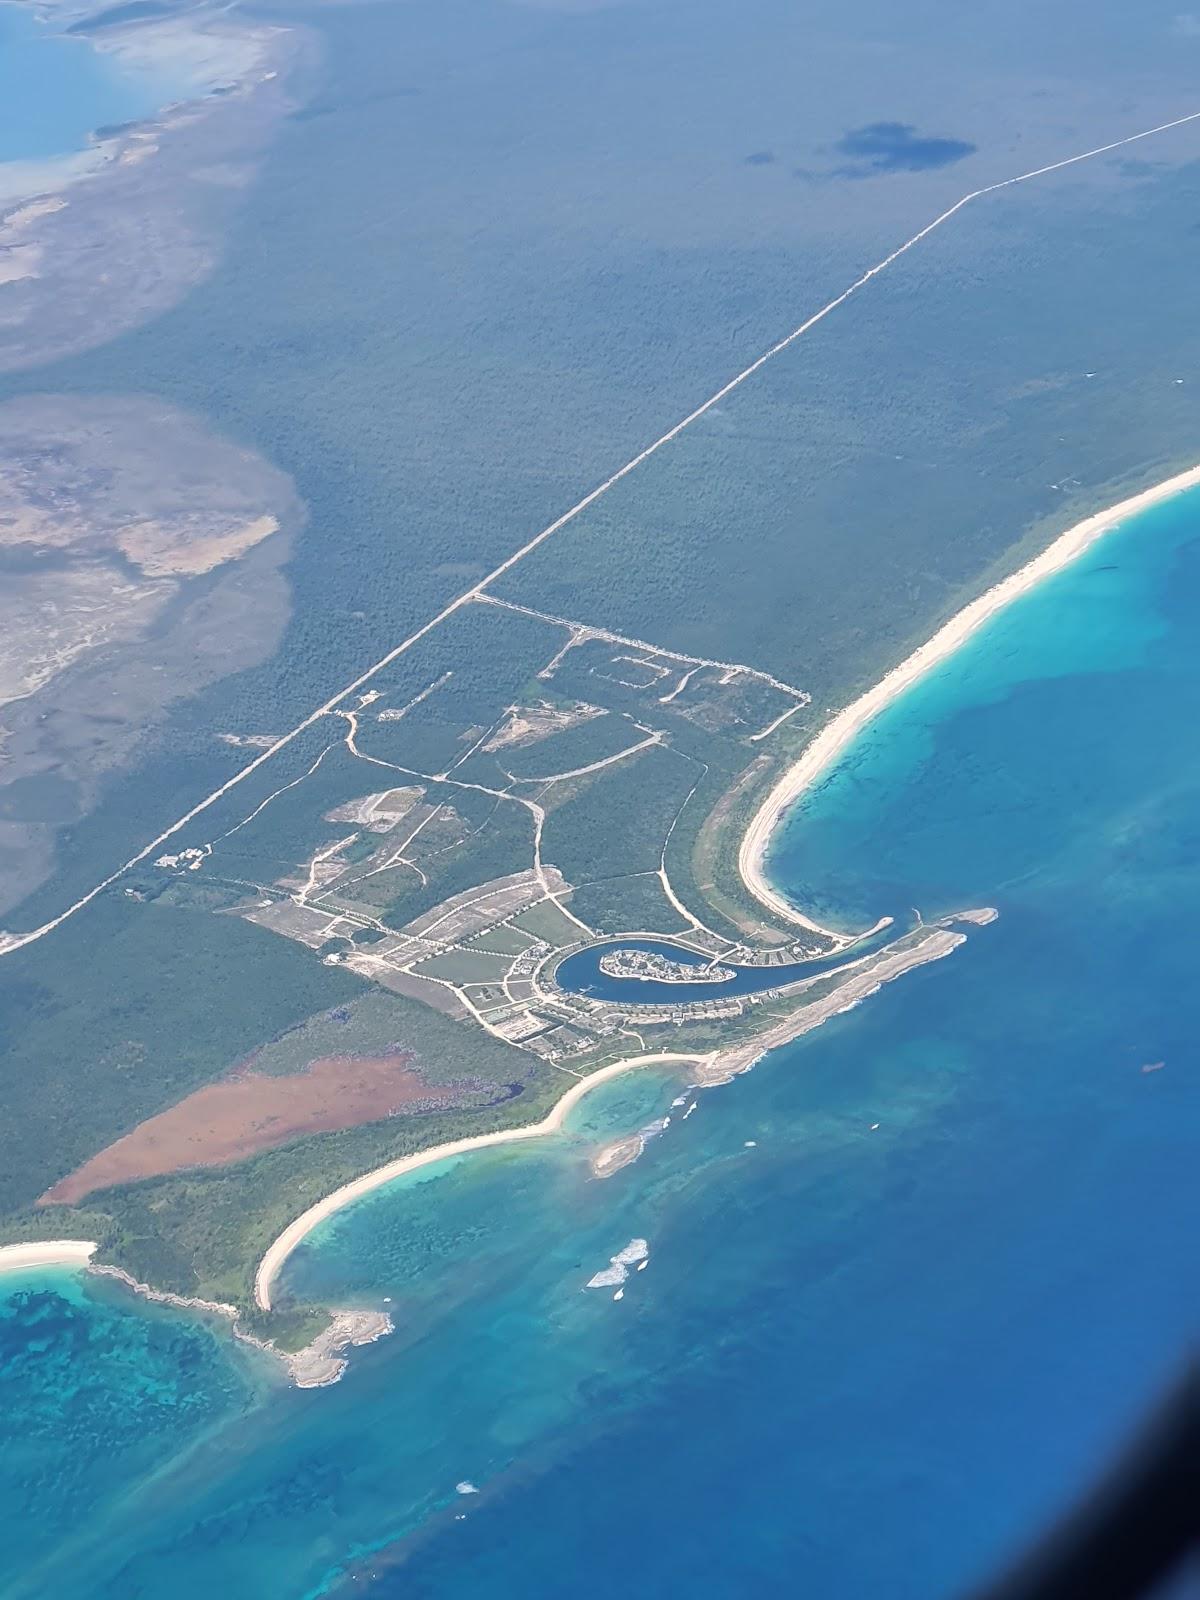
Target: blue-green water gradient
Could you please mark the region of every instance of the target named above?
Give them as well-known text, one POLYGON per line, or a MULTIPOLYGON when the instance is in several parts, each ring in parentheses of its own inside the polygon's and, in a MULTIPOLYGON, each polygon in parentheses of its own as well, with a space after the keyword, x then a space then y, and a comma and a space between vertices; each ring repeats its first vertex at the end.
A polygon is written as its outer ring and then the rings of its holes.
POLYGON ((0 161, 32 161, 82 150, 95 129, 145 117, 186 89, 186 73, 149 72, 134 68, 110 53, 97 51, 86 38, 69 36, 38 21, 29 7, 0 0, 0 161))
POLYGON ((105 1400, 47 1451, 84 1462, 59 1491, 49 1458, 32 1474, 0 1439, 0 1589, 9 1594, 295 1597, 357 1592, 413 1597, 607 1595, 815 1594, 831 1600, 924 1600, 957 1592, 1068 1503, 1171 1374, 1198 1325, 1200 1294, 1190 1263, 1199 1222, 1194 941, 1199 855, 1200 497, 1191 494, 1138 517, 1020 602, 878 720, 786 825, 771 851, 772 874, 795 896, 846 921, 915 905, 925 914, 989 903, 1001 914, 948 960, 917 971, 729 1085, 674 1104, 682 1085, 664 1072, 617 1079, 580 1104, 565 1136, 425 1169, 334 1219, 291 1262, 284 1284, 296 1292, 390 1307, 397 1335, 358 1355, 341 1386, 315 1394, 240 1389, 234 1357, 195 1369, 196 1417, 148 1413, 155 1465, 102 1449, 113 1412, 143 1385, 140 1314, 105 1336, 129 1351, 123 1366, 47 1317, 36 1362, 22 1333, 9 1343, 21 1365, 0 1423, 17 1440, 67 1370, 105 1400), (586 1160, 604 1138, 669 1116, 638 1162, 599 1183, 586 1160), (585 1282, 633 1237, 647 1239, 651 1257, 618 1300, 585 1282), (62 1542, 22 1555, 10 1534, 32 1504, 62 1542))

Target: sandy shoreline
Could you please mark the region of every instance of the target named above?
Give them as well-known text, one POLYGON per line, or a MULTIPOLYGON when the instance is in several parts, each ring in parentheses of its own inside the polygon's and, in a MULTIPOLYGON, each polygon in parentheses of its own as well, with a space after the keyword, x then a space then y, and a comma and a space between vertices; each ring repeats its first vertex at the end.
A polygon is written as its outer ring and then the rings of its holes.
POLYGON ((300 1388, 324 1387, 339 1380, 347 1366, 346 1349, 374 1342, 394 1331, 390 1316, 380 1311, 334 1310, 328 1323, 305 1348, 292 1352, 279 1349, 271 1340, 261 1338, 240 1327, 240 1311, 234 1305, 162 1291, 141 1282, 120 1267, 91 1262, 98 1245, 90 1240, 37 1241, 0 1246, 0 1274, 60 1266, 115 1280, 140 1297, 183 1311, 221 1317, 229 1322, 234 1337, 277 1360, 294 1385, 300 1388))
POLYGON ((296 1218, 272 1244, 262 1258, 256 1273, 254 1291, 256 1305, 265 1312, 271 1310, 271 1287, 282 1266, 300 1242, 321 1222, 353 1201, 411 1171, 457 1155, 489 1147, 542 1137, 559 1130, 570 1110, 595 1087, 637 1067, 662 1063, 695 1064, 706 1058, 696 1053, 659 1052, 626 1058, 601 1069, 573 1085, 540 1122, 467 1137, 408 1155, 366 1174, 337 1189, 296 1218))
MULTIPOLYGON (((765 853, 771 835, 785 812, 839 756, 865 726, 912 685, 952 655, 986 622, 1044 579, 1066 567, 1098 539, 1128 518, 1200 484, 1199 465, 1075 524, 1038 555, 961 610, 877 684, 833 718, 771 790, 751 821, 738 852, 738 869, 751 892, 775 914, 794 924, 814 926, 771 887, 764 874, 765 853)), ((540 1122, 459 1139, 402 1157, 343 1185, 294 1219, 264 1254, 256 1273, 253 1298, 261 1310, 270 1311, 272 1286, 287 1258, 314 1228, 348 1204, 414 1170, 475 1150, 543 1137, 560 1130, 573 1107, 595 1087, 638 1067, 664 1063, 691 1065, 700 1070, 699 1082, 715 1082, 746 1068, 772 1048, 857 1003, 901 971, 948 954, 961 943, 962 935, 941 931, 926 951, 895 953, 881 971, 872 970, 857 988, 837 991, 822 1004, 785 1021, 744 1046, 727 1052, 654 1052, 622 1059, 576 1082, 540 1122)), ((55 1265, 87 1266, 97 1246, 89 1241, 49 1241, 0 1247, 0 1272, 55 1265)), ((945 920, 986 923, 996 914, 987 908, 945 920)), ((155 1297, 185 1302, 133 1285, 155 1297)))
MULTIPOLYGON (((540 1122, 459 1139, 399 1158, 340 1187, 297 1217, 269 1247, 257 1268, 254 1289, 255 1304, 263 1311, 272 1310, 271 1289, 281 1269, 296 1247, 323 1221, 351 1203, 407 1173, 452 1157, 481 1149, 539 1138, 560 1131, 570 1110, 596 1087, 638 1067, 667 1063, 690 1066, 697 1085, 709 1086, 725 1082, 754 1065, 767 1051, 809 1031, 854 1006, 888 982, 915 967, 945 957, 961 944, 966 936, 947 927, 956 920, 984 922, 996 914, 988 908, 930 926, 903 948, 892 946, 851 964, 853 971, 827 995, 787 1017, 762 1034, 734 1047, 706 1052, 655 1052, 623 1058, 574 1083, 540 1122)), ((594 1176, 608 1176, 640 1154, 645 1140, 641 1132, 609 1143, 592 1162, 594 1176)))
POLYGON ((52 1266, 65 1266, 78 1267, 87 1265, 98 1246, 94 1241, 59 1240, 22 1243, 0 1246, 0 1273, 10 1272, 52 1266))
MULTIPOLYGON (((560 1131, 572 1108, 596 1087, 637 1068, 661 1063, 691 1067, 696 1085, 706 1086, 724 1082, 754 1065, 766 1052, 856 1005, 902 972, 952 953, 965 936, 948 930, 949 922, 988 922, 995 914, 987 909, 966 913, 925 929, 921 938, 903 949, 890 948, 855 963, 853 976, 815 1004, 796 1012, 759 1036, 729 1050, 647 1053, 618 1060, 573 1084, 540 1122, 463 1138, 402 1157, 341 1186, 294 1219, 265 1252, 256 1272, 253 1297, 260 1310, 271 1311, 273 1283, 292 1252, 320 1223, 354 1201, 412 1171, 477 1150, 544 1137, 560 1131)), ((218 1315, 229 1320, 234 1336, 280 1359, 295 1385, 314 1388, 337 1381, 346 1367, 344 1351, 351 1346, 375 1341, 393 1331, 390 1319, 382 1312, 334 1311, 331 1323, 305 1348, 292 1354, 241 1328, 237 1306, 159 1290, 138 1281, 122 1268, 90 1262, 98 1246, 94 1242, 62 1240, 23 1243, 0 1247, 0 1272, 58 1265, 79 1268, 118 1280, 142 1297, 183 1310, 218 1315)), ((645 1137, 640 1133, 605 1148, 592 1170, 605 1177, 642 1152, 645 1137)))
POLYGON ((947 659, 990 619, 1040 582, 1066 567, 1102 536, 1130 517, 1200 484, 1199 464, 1087 518, 1067 530, 1038 555, 963 608, 878 683, 836 715, 809 744, 797 762, 779 779, 755 814, 738 850, 738 870, 749 891, 772 913, 794 925, 810 927, 814 924, 772 887, 765 874, 765 857, 771 836, 788 809, 826 771, 871 720, 921 678, 947 659))

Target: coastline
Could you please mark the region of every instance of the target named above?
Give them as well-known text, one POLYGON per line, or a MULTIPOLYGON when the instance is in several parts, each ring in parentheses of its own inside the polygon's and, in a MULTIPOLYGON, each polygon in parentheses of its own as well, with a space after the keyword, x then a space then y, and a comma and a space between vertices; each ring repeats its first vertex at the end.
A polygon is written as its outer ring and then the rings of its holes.
POLYGON ((569 1111, 595 1087, 637 1067, 665 1063, 698 1065, 709 1058, 698 1053, 656 1052, 622 1059, 580 1079, 562 1096, 540 1122, 467 1137, 407 1155, 367 1173, 337 1189, 297 1217, 270 1246, 259 1263, 254 1284, 254 1301, 261 1311, 271 1311, 271 1289, 281 1267, 303 1239, 323 1221, 347 1205, 407 1173, 451 1157, 494 1146, 543 1137, 560 1130, 569 1111))
POLYGON ((204 0, 187 12, 141 15, 89 32, 105 8, 98 0, 46 0, 37 7, 40 21, 59 32, 69 27, 93 50, 162 85, 159 108, 139 118, 93 131, 86 147, 54 156, 0 162, 0 237, 6 317, 0 332, 0 373, 22 371, 92 348, 165 312, 214 268, 226 228, 282 118, 296 105, 290 86, 296 65, 315 50, 304 25, 241 17, 204 0), (151 252, 136 244, 148 231, 156 241, 151 252))
POLYGON ((0 1246, 0 1274, 55 1266, 76 1267, 87 1266, 98 1247, 97 1242, 73 1240, 55 1240, 13 1244, 0 1246))
MULTIPOLYGON (((1044 579, 1064 569, 1098 539, 1130 517, 1200 485, 1200 463, 1073 525, 1040 553, 964 607, 878 683, 834 716, 776 783, 754 815, 738 849, 738 869, 747 886, 760 902, 789 923, 811 926, 807 918, 774 890, 765 877, 765 855, 771 834, 785 813, 881 711, 961 647, 989 620, 1044 579)), ((784 1019, 758 1037, 725 1050, 646 1053, 617 1061, 574 1083, 539 1123, 461 1138, 398 1159, 344 1184, 293 1220, 262 1256, 254 1280, 254 1304, 269 1313, 273 1282, 294 1250, 319 1224, 350 1203, 412 1171, 475 1150, 538 1138, 559 1131, 572 1108, 595 1087, 640 1066, 673 1063, 693 1066, 698 1087, 721 1083, 753 1066, 766 1053, 860 1003, 890 979, 915 966, 950 955, 966 936, 947 930, 953 922, 982 925, 994 919, 994 909, 984 908, 947 918, 929 928, 926 943, 900 951, 891 946, 817 1004, 784 1019)), ((0 1272, 47 1265, 87 1266, 97 1246, 86 1241, 52 1241, 0 1247, 0 1272)), ((137 1283, 117 1268, 88 1268, 120 1278, 140 1293, 182 1307, 218 1312, 236 1322, 237 1308, 174 1296, 137 1283)), ((235 1334, 281 1358, 299 1385, 337 1381, 346 1363, 335 1359, 333 1375, 306 1380, 297 1376, 293 1357, 235 1327, 235 1334)), ((338 1321, 357 1314, 335 1313, 335 1321, 314 1344, 342 1332, 338 1321)), ((343 1336, 337 1350, 364 1339, 343 1336)), ((373 1339, 390 1330, 390 1324, 367 1335, 373 1339)))
MULTIPOLYGON (((272 1310, 271 1289, 282 1267, 297 1247, 319 1224, 354 1201, 408 1173, 449 1158, 482 1149, 544 1137, 560 1131, 569 1112, 594 1088, 636 1068, 663 1063, 691 1066, 695 1087, 715 1087, 752 1068, 766 1053, 852 1009, 889 982, 916 967, 949 956, 967 937, 950 926, 958 921, 984 925, 997 916, 993 908, 986 907, 948 917, 849 965, 846 979, 829 992, 744 1043, 705 1052, 654 1052, 623 1058, 579 1080, 558 1100, 541 1122, 458 1139, 396 1159, 338 1188, 294 1219, 265 1252, 255 1273, 254 1302, 261 1312, 272 1310)), ((645 1137, 640 1133, 611 1142, 592 1162, 594 1175, 607 1177, 641 1153, 645 1137)))
POLYGON ((773 1050, 823 1025, 834 1017, 853 1010, 889 982, 918 966, 948 957, 966 941, 966 935, 947 925, 960 921, 984 925, 996 918, 995 908, 987 907, 944 918, 941 923, 930 925, 925 939, 904 951, 891 946, 865 965, 855 962, 856 970, 850 979, 813 1004, 785 1018, 756 1037, 710 1057, 701 1064, 697 1082, 700 1087, 713 1087, 749 1070, 773 1050))
POLYGON ((294 1352, 283 1351, 271 1340, 261 1338, 240 1326, 241 1311, 231 1304, 175 1294, 144 1284, 120 1267, 91 1261, 99 1245, 94 1241, 56 1240, 0 1245, 0 1275, 52 1267, 82 1269, 94 1276, 115 1280, 140 1297, 184 1311, 227 1319, 234 1338, 267 1354, 282 1365, 292 1383, 299 1388, 322 1388, 340 1380, 348 1364, 344 1354, 348 1348, 375 1342, 393 1332, 393 1322, 385 1312, 358 1310, 332 1310, 328 1324, 309 1344, 294 1352))
POLYGON ((806 747, 799 758, 777 781, 753 816, 738 850, 738 871, 749 892, 774 915, 793 925, 812 927, 811 921, 772 886, 764 871, 769 840, 787 811, 827 770, 870 722, 908 689, 949 658, 993 617, 1047 578, 1068 566, 1104 535, 1129 518, 1200 485, 1200 463, 1079 522, 1058 536, 1046 549, 962 608, 929 638, 871 688, 834 716, 806 747))
MULTIPOLYGON (((956 922, 983 926, 997 916, 993 908, 985 907, 951 915, 850 966, 849 978, 811 1004, 786 1016, 754 1038, 724 1049, 684 1052, 660 1051, 622 1058, 575 1082, 538 1123, 466 1137, 403 1156, 341 1186, 294 1219, 265 1252, 255 1274, 254 1302, 262 1312, 272 1311, 271 1290, 277 1275, 298 1245, 323 1221, 354 1201, 414 1170, 476 1150, 540 1138, 560 1131, 571 1109, 597 1086, 642 1066, 668 1063, 692 1067, 694 1087, 715 1087, 752 1068, 766 1053, 853 1009, 887 983, 914 968, 949 956, 967 937, 952 927, 956 922)), ((83 1268, 94 1275, 114 1279, 144 1298, 178 1309, 227 1319, 234 1337, 278 1359, 297 1388, 323 1387, 339 1380, 347 1365, 344 1353, 349 1347, 374 1342, 394 1331, 390 1317, 382 1311, 331 1310, 329 1323, 305 1348, 291 1353, 241 1327, 238 1306, 152 1288, 118 1266, 91 1263, 95 1242, 60 1240, 23 1243, 0 1247, 0 1272, 56 1265, 83 1268)), ((643 1153, 645 1130, 606 1146, 591 1162, 594 1176, 607 1177, 643 1153)))
POLYGON ((231 1304, 159 1290, 141 1282, 120 1267, 94 1263, 87 1268, 91 1274, 116 1280, 134 1293, 152 1301, 185 1311, 226 1318, 234 1338, 280 1361, 292 1383, 299 1388, 323 1388, 340 1380, 348 1364, 343 1352, 348 1348, 375 1342, 395 1331, 389 1315, 376 1311, 331 1310, 329 1323, 305 1346, 294 1352, 281 1350, 272 1340, 260 1338, 240 1326, 241 1311, 231 1304))

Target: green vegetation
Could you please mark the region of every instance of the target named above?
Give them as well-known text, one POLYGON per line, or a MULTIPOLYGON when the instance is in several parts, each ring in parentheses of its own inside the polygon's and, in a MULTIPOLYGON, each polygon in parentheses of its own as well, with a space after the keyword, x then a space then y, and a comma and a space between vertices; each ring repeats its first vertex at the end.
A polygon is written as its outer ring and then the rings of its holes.
POLYGON ((490 956, 473 951, 455 950, 418 964, 416 969, 421 975, 446 979, 462 983, 486 983, 499 981, 507 972, 509 963, 501 957, 490 956))
POLYGON ((47 1187, 129 1128, 230 1069, 259 1046, 322 1008, 340 1006, 365 992, 361 979, 313 961, 308 952, 239 920, 139 904, 110 894, 95 907, 87 920, 78 919, 59 929, 56 960, 46 962, 38 945, 0 961, 0 1071, 6 1112, 0 1120, 0 1215, 28 1208, 47 1187))
POLYGON ((571 900, 571 910, 598 932, 615 935, 634 930, 667 934, 685 931, 689 926, 667 900, 657 875, 650 873, 635 875, 588 883, 574 893, 571 900))
MULTIPOLYGON (((102 1256, 143 1281, 171 1291, 251 1306, 254 1267, 269 1244, 295 1216, 345 1182, 384 1163, 453 1138, 539 1120, 563 1091, 562 1075, 528 1060, 521 1063, 528 1082, 520 1095, 484 1110, 392 1119, 341 1132, 315 1135, 231 1166, 150 1180, 92 1197, 86 1215, 55 1208, 56 1228, 69 1234, 86 1225, 101 1244, 102 1256)), ((273 1320, 257 1319, 257 1325, 273 1335, 273 1320)), ((472 1035, 456 1028, 454 1035, 468 1041, 472 1035)))
POLYGON ((534 938, 555 946, 563 946, 577 942, 582 937, 580 928, 555 903, 543 902, 518 915, 512 922, 515 927, 531 934, 534 938))
POLYGON ((549 815, 543 835, 543 857, 558 866, 572 884, 657 868, 668 829, 695 783, 699 771, 672 750, 654 746, 601 773, 569 799, 560 801, 549 815))
POLYGON ((494 759, 515 778, 527 782, 535 782, 540 778, 570 771, 595 762, 605 760, 641 742, 647 734, 624 717, 608 716, 590 719, 530 745, 502 749, 494 759))
POLYGON ((518 954, 529 948, 533 940, 532 936, 512 927, 497 926, 488 930, 474 939, 467 942, 467 948, 475 948, 485 952, 490 951, 518 954))
MULTIPOLYGON (((334 1026, 295 1029, 367 992, 364 982, 228 912, 355 829, 323 813, 368 792, 413 782, 441 812, 360 895, 394 929, 451 895, 532 865, 534 816, 503 788, 546 809, 542 857, 570 879, 573 911, 602 931, 679 926, 654 874, 663 855, 675 894, 722 935, 777 938, 736 877, 735 846, 755 805, 810 732, 995 576, 1077 517, 1195 458, 1195 406, 1174 378, 1197 365, 1190 230, 1198 178, 1163 147, 1152 172, 1101 166, 996 194, 968 210, 503 576, 496 597, 651 642, 648 649, 582 636, 494 605, 464 605, 372 681, 353 757, 346 718, 324 718, 170 844, 215 849, 201 871, 171 877, 148 861, 45 942, 0 963, 0 1206, 6 1238, 42 1230, 31 1204, 49 1183, 124 1130, 247 1058, 274 1072, 330 1047, 334 1026), (610 714, 533 744, 471 753, 514 703, 601 704, 610 714), (758 668, 813 698, 768 737, 764 733, 796 700, 763 680, 661 656, 653 646, 758 668), (630 717, 662 734, 660 746, 559 785, 533 780, 605 759, 638 734, 630 717)), ((510 49, 511 10, 474 14, 477 66, 453 82, 462 21, 444 8, 325 8, 322 104, 355 114, 289 122, 209 281, 153 322, 97 353, 3 381, 0 394, 141 392, 197 411, 292 475, 310 516, 287 569, 295 609, 275 657, 180 701, 144 735, 126 770, 98 774, 96 808, 59 834, 56 875, 5 923, 26 928, 59 911, 254 757, 217 736, 279 734, 417 629, 965 187, 962 173, 797 186, 788 161, 750 170, 703 108, 722 95, 727 64, 716 55, 678 74, 678 17, 649 7, 634 53, 624 23, 596 21, 586 73, 545 79, 536 50, 510 49), (563 209, 563 160, 586 162, 593 127, 605 128, 608 179, 563 209), (514 148, 494 130, 533 95, 557 137, 514 148), (392 94, 397 58, 425 94, 392 94), (434 104, 455 136, 427 137, 434 104), (662 126, 685 129, 678 150, 661 148, 662 126), (391 168, 406 172, 402 194, 377 181, 391 168)), ((54 1219, 94 1235, 139 1277, 243 1297, 254 1255, 286 1219, 337 1182, 409 1146, 478 1125, 471 1112, 318 1136, 222 1171, 152 1181, 54 1219)), ((431 1076, 451 1062, 528 1090, 486 1116, 524 1118, 552 1100, 560 1076, 482 1033, 406 1001, 371 999, 406 1020, 385 1042, 417 1038, 431 1076)), ((834 91, 797 99, 788 75, 777 93, 804 160, 838 125, 834 91)), ((1071 150, 1110 135, 1111 93, 1071 106, 1071 150)), ((581 930, 546 904, 517 920, 530 935, 567 945, 581 930)), ((688 1041, 735 1037, 739 1026, 694 1024, 688 1041)), ((378 836, 359 833, 345 860, 365 863, 378 836)), ((595 1050, 590 1065, 627 1049, 624 1037, 595 1050)))

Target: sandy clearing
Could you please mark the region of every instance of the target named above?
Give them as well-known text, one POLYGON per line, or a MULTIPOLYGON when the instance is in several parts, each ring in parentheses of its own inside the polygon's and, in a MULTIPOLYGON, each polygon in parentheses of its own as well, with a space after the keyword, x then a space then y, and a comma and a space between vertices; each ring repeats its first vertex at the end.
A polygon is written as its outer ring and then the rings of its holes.
POLYGON ((173 1106, 143 1122, 51 1187, 37 1204, 75 1204, 94 1191, 182 1170, 225 1165, 303 1136, 357 1126, 428 1104, 451 1105, 473 1084, 431 1084, 414 1067, 411 1052, 400 1051, 374 1056, 329 1056, 314 1061, 302 1072, 280 1075, 245 1072, 198 1089, 173 1106))

